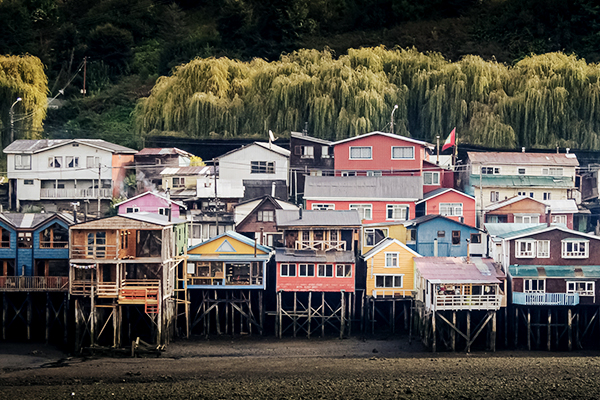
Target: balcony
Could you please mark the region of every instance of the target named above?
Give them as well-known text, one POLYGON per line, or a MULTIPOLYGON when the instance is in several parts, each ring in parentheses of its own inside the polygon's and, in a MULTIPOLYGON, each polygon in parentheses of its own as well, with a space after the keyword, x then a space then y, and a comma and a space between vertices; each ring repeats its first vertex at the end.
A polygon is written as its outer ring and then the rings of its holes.
POLYGON ((73 244, 71 247, 71 259, 117 259, 118 250, 116 245, 81 245, 73 244))
POLYGON ((41 188, 40 191, 40 198, 43 199, 97 199, 99 195, 101 199, 112 199, 112 188, 101 188, 99 194, 97 188, 89 189, 79 189, 71 188, 67 189, 41 188))
POLYGON ((440 310, 497 310, 501 307, 502 295, 498 294, 484 295, 444 295, 434 294, 433 310, 439 311, 440 310))
POLYGON ((304 250, 327 251, 331 250, 342 251, 346 250, 346 241, 327 241, 321 240, 305 241, 297 240, 295 243, 295 250, 304 250))
MULTIPOLYGON (((68 242, 66 241, 40 241, 40 248, 49 249, 63 249, 68 248, 68 242)), ((1 244, 0 247, 2 247, 1 244)))
POLYGON ((38 292, 45 292, 54 291, 59 292, 64 291, 68 291, 69 287, 69 277, 53 276, 46 277, 44 276, 0 276, 0 291, 9 292, 31 291, 38 292))
POLYGON ((394 289, 385 289, 379 288, 372 290, 372 296, 375 298, 397 298, 395 299, 404 298, 412 298, 413 296, 412 290, 394 289))
POLYGON ((524 305, 538 305, 561 306, 574 306, 579 304, 579 293, 531 293, 513 292, 513 304, 524 305))

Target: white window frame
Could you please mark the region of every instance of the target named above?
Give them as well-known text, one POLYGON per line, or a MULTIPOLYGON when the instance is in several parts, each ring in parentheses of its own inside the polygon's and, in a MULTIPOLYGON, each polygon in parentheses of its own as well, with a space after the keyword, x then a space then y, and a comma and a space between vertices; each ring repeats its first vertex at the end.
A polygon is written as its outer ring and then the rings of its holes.
POLYGON ((542 173, 543 175, 558 176, 563 176, 564 172, 563 168, 561 167, 550 167, 548 168, 542 168, 542 173))
POLYGON ((330 147, 328 146, 322 146, 321 149, 321 158, 329 158, 331 157, 330 150, 329 152, 330 147))
POLYGON ((551 200, 551 192, 543 192, 543 200, 551 200))
POLYGON ((522 167, 519 167, 517 170, 519 175, 525 175, 526 173, 526 168, 522 167))
POLYGON ((79 157, 75 156, 66 156, 65 159, 65 168, 79 168, 79 157), (73 163, 73 166, 69 166, 70 163, 73 163))
POLYGON ((368 170, 370 171, 366 171, 366 176, 371 177, 379 177, 383 176, 382 173, 382 171, 378 170, 368 170))
POLYGON ((372 160, 372 146, 350 146, 349 149, 349 159, 352 160, 372 160), (359 153, 358 156, 353 156, 353 150, 359 153))
POLYGON ((409 205, 403 204, 386 204, 386 220, 395 221, 404 221, 408 219, 410 210, 409 209, 409 205), (392 216, 390 218, 390 211, 392 212, 392 216), (394 218, 398 216, 400 218, 394 218))
POLYGON ((399 266, 399 252, 385 252, 385 268, 398 268, 399 266))
POLYGON ((318 264, 316 265, 317 273, 317 277, 326 278, 333 278, 334 276, 334 265, 332 264, 318 264), (324 267, 324 274, 321 274, 321 267, 324 267), (328 275, 328 268, 326 267, 330 267, 330 275, 328 275))
POLYGON ((515 243, 515 258, 536 258, 536 241, 531 239, 527 239, 525 240, 517 240, 515 243), (523 250, 521 245, 525 245, 525 249, 523 250))
POLYGON ((523 292, 526 293, 545 293, 545 289, 546 287, 545 283, 545 279, 524 279, 523 282, 523 292), (540 284, 541 282, 542 289, 540 289, 540 284), (533 289, 533 286, 536 286, 536 289, 533 289))
POLYGON ((311 210, 323 211, 330 210, 335 210, 335 204, 333 203, 313 203, 311 206, 311 210))
POLYGON ((561 242, 562 254, 562 258, 571 259, 581 259, 589 257, 589 240, 581 239, 563 239, 561 242), (571 251, 569 251, 569 244, 571 248, 571 251), (580 247, 583 246, 583 249, 580 247))
POLYGON ((284 263, 280 264, 280 277, 296 277, 297 266, 293 263, 284 263), (293 266, 293 274, 290 274, 290 266, 293 266), (286 272, 284 275, 284 265, 286 268, 286 272))
POLYGON ((495 167, 481 166, 481 167, 480 171, 483 176, 483 174, 488 175, 496 175, 500 174, 500 169, 499 167, 495 167))
POLYGON ((595 281, 567 281, 567 293, 576 293, 582 296, 595 296, 595 281))
POLYGON ((550 258, 550 240, 537 240, 536 243, 536 254, 537 258, 550 258))
POLYGON ((305 263, 301 264, 298 264, 298 277, 314 277, 315 275, 315 264, 305 263), (309 274, 309 270, 312 265, 312 274, 309 274), (303 267, 305 269, 303 275, 302 271, 303 267))
POLYGON ((274 222, 275 213, 274 210, 260 210, 258 211, 257 212, 257 221, 260 222, 274 222), (267 218, 264 218, 266 214, 267 218))
POLYGON ((554 223, 561 224, 565 224, 566 226, 567 220, 567 216, 565 215, 552 215, 552 219, 551 222, 554 223))
POLYGON ((387 228, 365 228, 364 231, 364 246, 372 247, 377 245, 379 243, 375 243, 375 231, 377 230, 381 230, 386 232, 384 237, 389 237, 389 229, 387 228), (369 242, 368 237, 372 234, 373 238, 371 242, 372 244, 368 244, 369 242))
POLYGON ((356 176, 356 171, 341 171, 341 176, 343 177, 356 176))
POLYGON ((423 184, 426 185, 440 185, 440 172, 433 172, 429 171, 423 173, 423 184))
MULTIPOLYGON (((392 146, 391 149, 391 159, 394 160, 414 160, 415 158, 415 150, 414 146, 392 146), (396 157, 395 158, 394 153, 396 149, 411 149, 412 156, 408 157, 400 156, 401 157, 396 157)), ((404 152, 403 150, 402 153, 404 152)))
POLYGON ((98 168, 100 164, 100 157, 91 156, 87 156, 86 159, 86 168, 98 168))
POLYGON ((64 157, 60 156, 50 156, 52 157, 48 157, 48 168, 54 168, 58 169, 63 168, 62 158, 64 157), (58 162, 58 167, 57 165, 58 162))
POLYGON ((335 273, 336 278, 352 278, 353 273, 352 272, 352 264, 336 264, 335 267, 336 272, 335 273), (343 272, 340 276, 339 271, 340 267, 342 267, 343 272), (349 271, 349 275, 347 276, 344 274, 349 271))
POLYGON ((14 159, 14 169, 17 170, 31 170, 31 155, 29 154, 15 154, 14 159))
POLYGON ((514 214, 514 222, 517 223, 539 223, 540 216, 539 215, 527 214, 514 214), (521 219, 518 222, 517 219, 521 219))
POLYGON ((251 161, 250 163, 251 169, 250 173, 253 174, 275 174, 275 161, 251 161))
POLYGON ((490 191, 490 201, 493 202, 498 202, 500 198, 499 193, 498 191, 490 191))
POLYGON ((158 209, 157 210, 159 215, 169 216, 168 215, 168 207, 158 207, 158 209))
POLYGON ((439 203, 439 214, 443 216, 463 216, 463 203, 439 203))
POLYGON ((349 210, 356 210, 358 211, 360 216, 361 216, 361 220, 372 220, 372 204, 350 204, 349 206, 349 210))
POLYGON ((374 276, 374 280, 375 288, 378 289, 401 289, 403 288, 404 278, 403 280, 404 274, 375 274, 374 276), (390 286, 386 286, 385 279, 387 277, 391 277, 392 281, 392 285, 390 286), (378 282, 378 278, 383 278, 383 285, 379 285, 378 282), (396 279, 400 279, 400 285, 397 285, 397 283, 396 279))
POLYGON ((301 146, 301 150, 302 154, 301 153, 301 158, 314 158, 314 147, 312 146, 301 146))
POLYGON ((34 180, 32 179, 24 179, 23 182, 24 185, 34 185, 34 180))
POLYGON ((135 207, 126 207, 126 213, 136 213, 140 212, 140 209, 141 208, 133 206, 135 207))

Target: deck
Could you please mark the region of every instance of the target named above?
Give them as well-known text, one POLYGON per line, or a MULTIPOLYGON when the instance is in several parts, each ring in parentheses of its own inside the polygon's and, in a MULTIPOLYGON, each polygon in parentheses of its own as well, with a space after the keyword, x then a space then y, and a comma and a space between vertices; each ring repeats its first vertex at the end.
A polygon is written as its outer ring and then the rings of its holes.
POLYGON ((498 294, 484 295, 443 295, 435 294, 434 297, 432 311, 453 310, 457 311, 461 310, 496 310, 500 309, 503 295, 498 294))
POLYGON ((0 276, 0 291, 5 292, 67 292, 69 289, 69 277, 53 276, 46 277, 42 276, 0 276))
POLYGON ((579 293, 531 293, 513 292, 513 304, 522 305, 560 306, 574 306, 579 304, 579 293))

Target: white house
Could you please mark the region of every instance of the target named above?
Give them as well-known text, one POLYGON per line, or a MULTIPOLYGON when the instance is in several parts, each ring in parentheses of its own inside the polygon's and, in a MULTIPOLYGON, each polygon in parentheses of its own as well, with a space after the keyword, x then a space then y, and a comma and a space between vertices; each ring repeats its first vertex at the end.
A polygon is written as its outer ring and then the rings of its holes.
POLYGON ((258 142, 238 148, 218 157, 219 173, 219 179, 226 181, 237 181, 241 183, 244 180, 283 180, 288 184, 288 171, 290 151, 273 144, 258 142))
MULTIPOLYGON (((97 139, 60 139, 56 140, 17 140, 5 148, 4 152, 7 156, 7 173, 9 181, 9 191, 11 208, 19 210, 22 206, 37 206, 49 211, 72 210, 71 202, 83 200, 100 200, 103 204, 103 209, 107 208, 111 198, 118 196, 123 188, 123 180, 129 172, 126 167, 133 163, 135 150, 97 139)), ((96 210, 95 203, 89 210, 96 210)))

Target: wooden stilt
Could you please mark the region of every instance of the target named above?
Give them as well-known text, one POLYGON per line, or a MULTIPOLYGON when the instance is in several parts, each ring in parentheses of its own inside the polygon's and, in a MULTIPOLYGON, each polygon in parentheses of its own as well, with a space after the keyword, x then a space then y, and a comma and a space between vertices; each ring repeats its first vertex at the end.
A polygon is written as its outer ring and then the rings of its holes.
POLYGON ((391 302, 390 319, 390 323, 391 333, 394 334, 395 334, 395 330, 396 312, 396 300, 394 299, 393 298, 391 302))
POLYGON ((529 308, 527 308, 527 345, 529 352, 531 349, 531 313, 529 308))
POLYGON ((404 322, 404 329, 406 330, 408 329, 409 319, 409 306, 408 308, 409 303, 407 301, 403 301, 404 322))
POLYGON ((65 293, 64 296, 63 310, 64 328, 63 344, 66 345, 68 342, 68 331, 69 331, 68 327, 69 305, 69 299, 70 295, 67 293, 65 293))
POLYGON ((552 325, 551 322, 552 322, 551 315, 551 309, 548 309, 547 316, 547 350, 550 351, 551 351, 551 329, 552 325))
POLYGON ((264 309, 263 296, 263 292, 262 290, 258 292, 259 311, 260 329, 260 334, 263 335, 264 333, 264 322, 265 318, 264 309))
POLYGON ((278 303, 279 301, 278 308, 279 322, 278 326, 279 332, 278 337, 281 338, 282 338, 282 291, 279 291, 278 296, 278 303))
POLYGON ((371 321, 372 335, 374 335, 375 331, 374 327, 375 321, 375 298, 371 298, 371 321))
POLYGON ((345 318, 345 293, 342 289, 341 294, 340 302, 341 300, 340 315, 340 339, 343 339, 344 334, 345 318))
MULTIPOLYGON (((229 298, 230 300, 230 295, 229 291, 226 291, 225 315, 225 335, 229 334, 230 330, 229 311, 230 307, 233 308, 230 305, 229 298)), ((233 325, 232 323, 231 329, 231 333, 233 336, 233 325)))
POLYGON ((310 338, 312 326, 312 315, 313 311, 312 306, 312 291, 309 291, 308 296, 308 310, 307 333, 307 337, 310 338))
POLYGON ((27 312, 26 316, 27 324, 27 340, 30 341, 31 339, 31 327, 32 321, 33 307, 31 295, 29 292, 26 294, 27 312))
POLYGON ((575 317, 576 321, 575 326, 575 338, 576 344, 578 348, 582 348, 581 340, 579 332, 580 322, 580 310, 579 308, 576 312, 575 317))
POLYGON ((560 337, 559 326, 558 321, 560 321, 559 316, 559 310, 555 310, 555 318, 554 318, 556 322, 555 333, 555 349, 559 350, 560 337))
POLYGON ((364 337, 366 326, 365 328, 364 319, 364 315, 365 297, 366 299, 365 292, 363 291, 361 291, 361 298, 360 305, 361 303, 360 314, 360 329, 363 336, 364 337))
POLYGON ((537 313, 536 326, 536 349, 540 349, 541 345, 541 309, 538 309, 536 315, 537 313))
POLYGON ((321 292, 322 296, 321 297, 321 306, 322 311, 321 316, 322 314, 321 325, 321 337, 324 337, 325 331, 325 320, 326 308, 325 293, 323 292, 321 292))
POLYGON ((3 299, 2 320, 2 339, 6 341, 6 323, 8 307, 7 298, 6 292, 3 292, 3 299))
POLYGON ((353 322, 355 319, 355 293, 350 293, 348 294, 349 300, 349 308, 350 312, 349 314, 349 318, 347 322, 348 328, 348 336, 352 336, 352 326, 353 322))
POLYGON ((409 345, 412 344, 412 338, 413 318, 413 301, 411 298, 410 302, 409 311, 410 309, 409 324, 408 329, 409 345))
POLYGON ((293 336, 295 339, 297 332, 297 292, 294 292, 293 295, 293 336))
POLYGON ((91 289, 90 302, 91 300, 90 317, 90 332, 91 346, 93 347, 95 344, 95 316, 96 312, 95 307, 95 299, 94 286, 92 285, 91 289))
POLYGON ((515 350, 518 346, 518 332, 519 328, 518 327, 519 309, 516 305, 515 307, 515 311, 514 326, 514 344, 515 350))
MULTIPOLYGON (((456 332, 453 328, 451 331, 451 349, 454 353, 456 350, 456 332)), ((457 317, 456 312, 457 311, 452 311, 452 322, 455 327, 456 325, 457 317)))
POLYGON ((432 336, 432 351, 435 353, 437 351, 436 344, 436 313, 434 310, 431 315, 432 336))
POLYGON ((50 293, 46 291, 46 310, 45 315, 46 319, 45 330, 45 343, 47 344, 49 343, 50 329, 50 310, 51 304, 50 293))
POLYGON ((81 329, 80 312, 79 307, 80 309, 80 303, 79 299, 75 299, 75 304, 75 352, 78 353, 80 352, 81 334, 81 329))
POLYGON ((504 307, 504 348, 507 349, 508 349, 509 344, 508 331, 508 307, 504 307))
POLYGON ((568 337, 568 350, 571 351, 572 351, 572 338, 573 340, 572 333, 572 311, 570 307, 567 312, 568 337))
POLYGON ((112 312, 113 332, 113 347, 117 349, 118 343, 118 324, 117 311, 118 307, 117 305, 113 303, 112 312))
POLYGON ((492 322, 491 341, 490 339, 491 347, 491 351, 494 352, 496 351, 496 334, 497 322, 496 317, 497 319, 497 313, 496 311, 492 311, 493 313, 492 322))
POLYGON ((466 316, 466 336, 468 337, 466 351, 468 354, 470 351, 471 344, 470 346, 471 340, 471 313, 468 309, 466 316))

